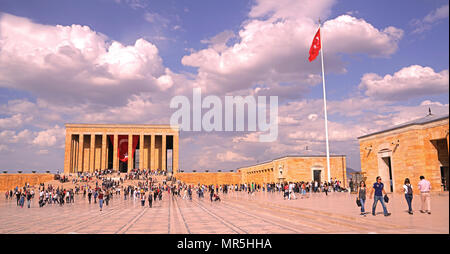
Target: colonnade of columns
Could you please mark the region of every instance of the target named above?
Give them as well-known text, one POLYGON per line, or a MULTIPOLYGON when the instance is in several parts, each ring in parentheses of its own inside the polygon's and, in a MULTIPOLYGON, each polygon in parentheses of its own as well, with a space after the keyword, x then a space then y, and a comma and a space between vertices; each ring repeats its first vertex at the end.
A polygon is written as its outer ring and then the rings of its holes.
POLYGON ((109 133, 66 133, 65 169, 65 173, 87 172, 92 172, 96 170, 112 169, 119 172, 119 165, 118 146, 119 136, 126 135, 128 139, 128 157, 127 166, 128 172, 135 168, 167 171, 167 151, 172 149, 172 172, 175 174, 178 170, 178 146, 179 139, 178 135, 146 133, 135 134, 109 133), (133 136, 139 136, 139 145, 134 149, 139 149, 139 165, 136 165, 137 150, 136 151, 136 156, 132 156, 133 152, 133 136), (108 150, 112 147, 112 151, 108 150))

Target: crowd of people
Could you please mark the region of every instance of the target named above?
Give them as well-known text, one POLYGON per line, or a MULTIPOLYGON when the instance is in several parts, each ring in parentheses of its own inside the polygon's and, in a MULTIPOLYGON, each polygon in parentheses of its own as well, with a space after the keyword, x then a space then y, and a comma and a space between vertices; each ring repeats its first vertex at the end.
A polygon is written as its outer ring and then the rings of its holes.
MULTIPOLYGON (((250 183, 238 184, 208 185, 189 185, 175 179, 167 178, 161 182, 157 182, 156 176, 165 176, 165 173, 157 170, 141 170, 137 169, 122 175, 108 170, 99 170, 89 173, 78 173, 71 177, 72 188, 56 187, 50 184, 45 187, 44 183, 39 184, 37 190, 28 184, 20 188, 16 186, 13 190, 5 192, 5 199, 16 199, 17 206, 24 207, 26 199, 28 209, 37 194, 39 207, 47 205, 60 205, 75 203, 75 196, 82 193, 83 197, 88 199, 88 203, 98 204, 101 212, 104 204, 108 206, 114 195, 119 197, 123 195, 124 200, 140 201, 143 207, 147 201, 149 207, 153 207, 153 202, 162 201, 163 193, 172 194, 172 198, 178 197, 183 199, 192 201, 193 193, 197 194, 199 200, 204 198, 205 192, 209 192, 210 202, 221 201, 220 193, 225 195, 231 192, 245 192, 252 196, 256 192, 279 193, 286 200, 294 200, 300 198, 308 197, 307 193, 324 193, 327 197, 329 192, 345 192, 349 190, 342 187, 341 181, 332 178, 330 182, 305 181, 261 184, 250 183)), ((356 203, 360 207, 361 215, 366 217, 365 207, 366 201, 373 198, 372 215, 376 215, 376 207, 380 201, 385 216, 391 215, 388 211, 386 204, 389 200, 380 176, 378 176, 371 188, 366 187, 366 183, 362 180, 358 186, 353 186, 357 199, 356 203)), ((417 189, 420 193, 422 204, 421 212, 431 214, 430 199, 431 183, 421 176, 417 189)), ((413 215, 412 204, 414 190, 409 178, 405 178, 403 187, 405 199, 408 205, 408 213, 413 215)), ((57 178, 61 183, 69 182, 69 177, 65 176, 57 178)))
POLYGON ((155 170, 145 169, 134 169, 125 175, 125 180, 147 180, 153 176, 166 176, 166 171, 161 170, 159 169, 155 170))

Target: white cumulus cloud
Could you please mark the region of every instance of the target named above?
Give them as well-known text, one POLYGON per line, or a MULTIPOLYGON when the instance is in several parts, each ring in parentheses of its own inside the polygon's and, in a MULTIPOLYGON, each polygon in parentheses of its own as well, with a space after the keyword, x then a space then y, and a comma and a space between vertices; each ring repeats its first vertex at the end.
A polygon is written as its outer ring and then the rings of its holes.
POLYGON ((388 74, 383 77, 374 73, 370 73, 364 74, 359 85, 360 89, 365 91, 365 95, 384 100, 399 100, 412 98, 427 95, 431 95, 448 93, 449 87, 449 70, 444 70, 440 72, 436 72, 430 67, 425 67, 418 65, 411 65, 411 66, 402 68, 402 69, 392 75, 388 74))

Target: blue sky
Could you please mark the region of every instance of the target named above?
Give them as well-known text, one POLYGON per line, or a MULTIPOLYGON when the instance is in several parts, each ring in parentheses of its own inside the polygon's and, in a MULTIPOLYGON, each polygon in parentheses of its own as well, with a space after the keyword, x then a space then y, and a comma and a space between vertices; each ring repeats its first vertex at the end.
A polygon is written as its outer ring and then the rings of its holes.
MULTIPOLYGON (((186 49, 193 49, 198 50, 205 46, 201 41, 226 30, 238 32, 252 5, 253 1, 173 1, 140 1, 145 6, 139 7, 134 7, 124 1, 117 3, 111 0, 89 1, 48 1, 44 0, 20 1, 12 1, 4 0, 1 6, 1 11, 15 15, 29 18, 38 23, 53 25, 66 25, 77 24, 86 25, 96 31, 107 35, 110 39, 119 41, 125 44, 133 43, 137 38, 144 38, 158 46, 164 65, 178 72, 195 72, 196 69, 181 64, 181 58, 187 54, 186 49), (146 12, 156 13, 162 16, 166 21, 147 22, 144 17, 146 12), (180 26, 180 29, 174 30, 174 26, 180 26)), ((338 99, 347 95, 348 90, 358 84, 362 75, 366 72, 375 70, 381 74, 387 74, 410 63, 414 63, 440 70, 446 68, 449 62, 448 45, 449 41, 448 30, 448 19, 441 21, 430 30, 420 34, 411 34, 415 27, 411 24, 411 20, 423 18, 429 13, 447 3, 449 1, 354 1, 341 1, 334 5, 328 18, 332 18, 350 12, 356 17, 363 18, 376 27, 396 26, 404 30, 405 34, 399 44, 399 50, 389 58, 369 59, 363 55, 357 56, 344 56, 345 61, 350 72, 345 75, 332 75, 326 77, 329 84, 329 99, 338 99), (340 89, 333 89, 334 85, 340 89)), ((311 95, 315 98, 319 98, 323 95, 320 89, 315 89, 311 95)), ((440 100, 448 100, 448 96, 444 95, 433 98, 440 100)))
MULTIPOLYGON (((171 98, 179 94, 192 96, 192 87, 199 85, 218 96, 229 94, 258 95, 257 86, 266 87, 266 94, 280 96, 281 134, 275 145, 255 143, 249 133, 235 133, 231 135, 220 133, 183 133, 182 147, 190 147, 180 155, 185 168, 233 169, 242 165, 267 160, 287 154, 299 154, 307 144, 316 153, 324 153, 323 139, 317 138, 323 126, 321 107, 322 91, 319 59, 309 64, 306 58, 319 16, 325 22, 323 30, 327 92, 329 107, 330 128, 336 128, 335 137, 331 139, 331 152, 348 155, 347 164, 354 168, 360 168, 357 135, 369 132, 423 116, 429 106, 438 114, 448 114, 448 90, 449 36, 448 1, 355 1, 301 1, 285 0, 274 3, 266 0, 242 1, 205 0, 189 1, 98 0, 94 1, 18 1, 2 0, 0 4, 0 30, 0 67, 9 71, 0 74, 0 134, 13 135, 16 139, 0 141, 0 151, 25 149, 31 158, 37 158, 32 163, 1 159, 0 168, 32 167, 43 168, 58 168, 62 165, 63 127, 65 122, 103 122, 166 123, 172 112, 167 108, 171 98), (56 52, 68 40, 72 40, 74 52, 81 52, 82 59, 57 64, 49 69, 28 60, 6 60, 11 59, 28 59, 30 52, 45 52, 33 59, 42 59, 45 63, 53 54, 55 61, 63 61, 56 52), (116 42, 144 54, 130 65, 135 68, 126 73, 114 67, 117 57, 125 57, 125 52, 112 56, 110 45, 116 42), (98 76, 98 65, 105 69, 112 81, 119 84, 103 94, 97 85, 89 82, 98 76), (99 53, 95 56, 76 45, 77 35, 89 40, 90 45, 100 45, 99 53), (90 28, 67 39, 57 24, 75 32, 74 24, 90 28), (34 33, 55 36, 48 47, 35 42, 34 33), (144 51, 134 44, 140 39, 157 48, 157 52, 144 51), (123 111, 132 112, 128 118, 111 116, 123 111), (30 27, 29 34, 23 35, 14 28, 30 27), (163 76, 171 79, 166 85, 154 81, 163 76), (214 69, 218 60, 226 62, 223 70, 214 69), (84 73, 86 80, 81 81, 72 68, 84 73), (198 162, 212 157, 218 158, 214 163, 198 162), (232 140, 247 140, 239 148, 232 140), (224 146, 213 146, 209 144, 212 138, 224 146), (305 135, 297 130, 318 134, 305 135), (242 57, 247 57, 247 62, 239 62, 242 57), (146 80, 137 80, 144 75, 146 80)), ((3 152, 9 158, 16 158, 3 152)))

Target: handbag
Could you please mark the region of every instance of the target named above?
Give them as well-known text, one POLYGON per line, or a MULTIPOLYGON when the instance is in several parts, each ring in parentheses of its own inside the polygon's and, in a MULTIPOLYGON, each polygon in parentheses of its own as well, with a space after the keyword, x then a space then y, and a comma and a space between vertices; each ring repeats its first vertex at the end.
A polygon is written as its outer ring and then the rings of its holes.
POLYGON ((359 198, 357 198, 356 201, 357 206, 360 207, 361 207, 361 200, 360 202, 359 198))
POLYGON ((387 204, 389 201, 389 199, 387 195, 384 196, 384 200, 387 204))

